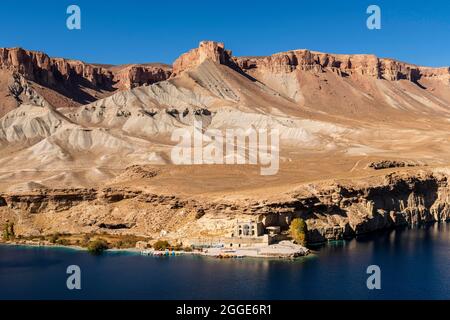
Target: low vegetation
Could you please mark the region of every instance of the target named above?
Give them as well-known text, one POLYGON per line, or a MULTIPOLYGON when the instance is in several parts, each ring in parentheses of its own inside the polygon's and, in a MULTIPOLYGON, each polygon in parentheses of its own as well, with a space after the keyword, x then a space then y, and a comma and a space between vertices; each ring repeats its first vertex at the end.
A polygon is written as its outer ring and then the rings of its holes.
POLYGON ((168 241, 162 240, 157 240, 152 246, 153 249, 159 251, 163 251, 167 250, 174 251, 182 251, 189 252, 193 251, 193 248, 190 246, 184 246, 180 243, 179 243, 175 245, 171 245, 168 241))
POLYGON ((2 238, 4 241, 8 241, 16 239, 15 238, 14 222, 7 222, 3 227, 2 234, 2 238))
POLYGON ((50 235, 48 239, 49 242, 55 244, 56 244, 59 239, 61 235, 60 233, 53 233, 55 234, 50 235))
POLYGON ((168 241, 162 240, 157 240, 153 245, 153 249, 160 251, 162 251, 170 248, 171 247, 168 241))
POLYGON ((92 254, 96 255, 100 255, 104 251, 110 248, 109 247, 108 243, 105 240, 101 239, 97 239, 97 240, 90 241, 87 246, 87 250, 92 254))
POLYGON ((114 247, 119 248, 125 249, 128 248, 135 248, 137 242, 142 240, 142 238, 137 236, 131 235, 124 235, 118 240, 114 243, 114 247))
MULTIPOLYGON (((135 248, 138 241, 149 242, 151 238, 147 237, 131 235, 100 233, 77 234, 73 234, 56 232, 51 234, 31 235, 15 235, 14 228, 14 223, 8 221, 1 229, 3 241, 11 241, 13 240, 19 243, 43 243, 67 246, 77 246, 85 248, 94 253, 97 253, 109 248, 115 248, 124 249, 135 248)), ((170 247, 167 243, 166 248, 170 247)))

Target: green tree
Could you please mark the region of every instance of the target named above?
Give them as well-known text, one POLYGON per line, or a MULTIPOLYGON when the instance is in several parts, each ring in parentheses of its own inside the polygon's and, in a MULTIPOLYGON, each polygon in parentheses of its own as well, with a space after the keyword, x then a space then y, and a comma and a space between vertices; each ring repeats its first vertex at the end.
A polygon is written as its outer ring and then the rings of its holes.
POLYGON ((299 244, 304 245, 307 243, 307 232, 308 232, 306 223, 303 219, 299 218, 296 218, 292 220, 292 221, 289 228, 289 232, 291 236, 295 243, 299 244))
POLYGON ((98 240, 90 241, 87 246, 88 252, 92 253, 90 254, 98 255, 102 253, 109 248, 108 244, 105 240, 101 239, 96 239, 98 240))

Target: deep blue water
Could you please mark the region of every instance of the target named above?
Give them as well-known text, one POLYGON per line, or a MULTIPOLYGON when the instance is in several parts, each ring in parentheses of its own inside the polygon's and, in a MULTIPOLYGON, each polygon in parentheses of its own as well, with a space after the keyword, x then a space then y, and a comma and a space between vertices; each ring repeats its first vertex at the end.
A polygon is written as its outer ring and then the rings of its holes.
POLYGON ((434 224, 417 229, 406 229, 380 233, 348 241, 335 242, 318 248, 315 255, 293 261, 253 259, 221 260, 210 258, 189 256, 156 258, 127 253, 108 253, 101 256, 93 256, 85 252, 70 249, 11 246, 0 246, 0 299, 407 299, 450 299, 450 224, 434 224), (68 290, 66 286, 66 267, 73 264, 81 266, 81 290, 68 290), (366 267, 373 264, 379 265, 381 269, 381 290, 368 290, 366 284, 366 267))

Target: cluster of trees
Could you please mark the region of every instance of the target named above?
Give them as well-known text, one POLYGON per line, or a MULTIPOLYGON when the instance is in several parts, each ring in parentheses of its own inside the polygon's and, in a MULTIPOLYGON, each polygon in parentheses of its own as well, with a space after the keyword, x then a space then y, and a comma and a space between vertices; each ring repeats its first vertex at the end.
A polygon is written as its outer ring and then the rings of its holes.
POLYGON ((171 247, 168 241, 162 240, 158 240, 160 241, 156 241, 153 245, 153 249, 160 251, 163 251, 170 248, 171 247))
POLYGON ((156 241, 152 246, 154 250, 161 251, 169 250, 180 251, 185 251, 187 252, 192 251, 192 247, 183 247, 183 245, 181 244, 171 245, 168 241, 162 240, 158 240, 160 241, 156 241))

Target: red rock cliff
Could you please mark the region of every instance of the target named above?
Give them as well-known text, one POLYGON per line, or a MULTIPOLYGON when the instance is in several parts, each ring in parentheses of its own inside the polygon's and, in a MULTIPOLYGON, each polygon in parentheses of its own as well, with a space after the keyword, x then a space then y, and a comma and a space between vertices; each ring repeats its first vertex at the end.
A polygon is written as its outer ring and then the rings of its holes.
POLYGON ((66 96, 76 101, 84 103, 86 99, 86 95, 76 91, 81 87, 103 92, 107 91, 112 92, 118 89, 128 89, 145 84, 149 84, 168 79, 171 74, 170 66, 163 65, 142 65, 110 66, 95 65, 76 60, 71 60, 60 58, 51 58, 46 54, 42 52, 31 51, 18 48, 0 48, 0 67, 1 69, 19 73, 26 79, 62 93, 66 96))
POLYGON ((28 80, 34 81, 44 86, 66 85, 72 81, 83 79, 87 81, 93 86, 105 87, 113 85, 113 73, 107 69, 78 61, 74 60, 68 60, 60 58, 51 58, 43 52, 30 51, 19 48, 0 48, 0 68, 7 69, 22 74, 28 80))
POLYGON ((154 65, 129 65, 119 69, 114 74, 114 78, 118 83, 120 85, 120 89, 129 89, 147 84, 151 84, 156 82, 163 81, 169 78, 171 74, 171 67, 164 65, 156 64, 154 65))
POLYGON ((198 48, 193 49, 186 53, 180 56, 173 64, 173 76, 178 75, 184 71, 194 67, 200 64, 207 59, 217 63, 224 64, 228 64, 231 60, 232 52, 228 50, 225 50, 223 43, 211 41, 201 41, 198 48))
POLYGON ((359 74, 392 81, 403 79, 407 79, 414 82, 418 80, 422 77, 427 77, 440 79, 446 81, 450 84, 450 68, 438 68, 422 67, 389 59, 378 58, 373 55, 366 55, 362 54, 352 55, 330 54, 310 51, 308 50, 295 50, 264 57, 241 57, 233 58, 235 62, 242 70, 247 71, 253 69, 263 72, 280 73, 288 73, 297 69, 322 71, 326 69, 332 70, 340 75, 350 75, 359 74))

